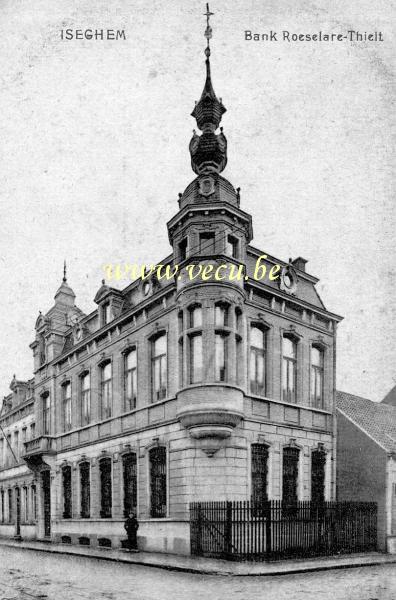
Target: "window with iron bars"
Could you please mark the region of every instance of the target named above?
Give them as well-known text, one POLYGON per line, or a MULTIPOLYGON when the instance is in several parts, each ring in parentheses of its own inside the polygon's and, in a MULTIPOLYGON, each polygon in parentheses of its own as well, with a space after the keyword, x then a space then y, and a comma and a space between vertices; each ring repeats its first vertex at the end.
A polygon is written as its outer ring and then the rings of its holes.
POLYGON ((150 471, 150 515, 154 518, 159 518, 166 517, 167 511, 167 475, 166 471, 167 467, 166 460, 166 447, 161 447, 152 448, 149 453, 150 471))
POLYGON ((124 455, 122 460, 123 464, 123 478, 124 500, 124 516, 127 517, 132 511, 136 512, 137 504, 137 462, 136 453, 129 453, 124 455))

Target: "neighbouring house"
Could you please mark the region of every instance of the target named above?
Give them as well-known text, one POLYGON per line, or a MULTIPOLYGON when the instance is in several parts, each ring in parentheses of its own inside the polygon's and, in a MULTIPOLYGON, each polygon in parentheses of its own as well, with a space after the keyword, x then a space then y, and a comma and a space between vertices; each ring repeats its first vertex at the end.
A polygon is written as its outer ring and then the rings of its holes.
POLYGON ((388 393, 384 398, 382 401, 382 403, 396 407, 396 386, 394 386, 388 393))
POLYGON ((378 549, 396 552, 396 407, 383 402, 379 403, 343 392, 337 392, 336 398, 337 412, 337 500, 342 501, 346 500, 373 501, 378 502, 378 549))

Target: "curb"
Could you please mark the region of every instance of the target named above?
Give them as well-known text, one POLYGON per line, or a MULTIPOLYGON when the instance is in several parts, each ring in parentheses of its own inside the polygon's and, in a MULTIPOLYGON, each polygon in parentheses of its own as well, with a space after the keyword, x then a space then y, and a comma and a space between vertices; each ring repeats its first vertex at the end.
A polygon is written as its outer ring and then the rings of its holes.
POLYGON ((51 547, 51 545, 39 547, 35 547, 16 544, 0 541, 0 547, 14 548, 24 550, 41 552, 94 559, 153 568, 163 569, 169 571, 182 572, 200 575, 206 575, 234 577, 263 577, 278 576, 313 572, 357 568, 373 566, 377 566, 396 563, 396 556, 388 555, 384 554, 382 560, 378 557, 370 559, 367 561, 337 563, 324 565, 314 564, 297 566, 276 570, 272 570, 255 573, 251 572, 240 573, 233 570, 221 569, 208 569, 204 567, 192 567, 173 564, 158 563, 151 561, 146 562, 120 556, 111 556, 99 553, 89 554, 77 551, 70 551, 51 547))

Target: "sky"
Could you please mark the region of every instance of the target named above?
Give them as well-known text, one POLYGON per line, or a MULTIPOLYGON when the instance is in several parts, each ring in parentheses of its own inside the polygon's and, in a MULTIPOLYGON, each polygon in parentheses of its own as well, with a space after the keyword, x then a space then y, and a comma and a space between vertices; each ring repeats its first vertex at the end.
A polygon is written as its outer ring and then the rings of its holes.
MULTIPOLYGON (((87 313, 95 309, 94 299, 107 263, 152 263, 171 253, 165 224, 177 211, 177 197, 194 177, 187 149, 195 123, 190 114, 204 84, 205 3, 196 1, 84 0, 1 0, 0 5, 0 252, 2 309, 0 313, 0 395, 6 395, 14 372, 19 380, 32 377, 33 361, 29 345, 34 339, 34 326, 39 311, 48 311, 62 279, 64 258, 68 266, 68 281, 76 293, 78 306, 87 313), (61 40, 61 29, 125 29, 126 40, 61 40)), ((215 91, 227 108, 222 124, 228 140, 228 165, 222 174, 241 190, 241 208, 253 215, 254 246, 284 261, 301 255, 308 260, 307 271, 320 278, 317 288, 327 309, 343 316, 337 339, 337 388, 378 401, 396 384, 395 355, 395 210, 393 201, 392 140, 395 51, 391 1, 352 0, 348 1, 253 0, 211 1, 213 31, 211 64, 215 91), (382 31, 384 42, 282 42, 283 30, 296 33, 382 31), (259 33, 278 32, 278 41, 245 41, 245 30, 259 33)))

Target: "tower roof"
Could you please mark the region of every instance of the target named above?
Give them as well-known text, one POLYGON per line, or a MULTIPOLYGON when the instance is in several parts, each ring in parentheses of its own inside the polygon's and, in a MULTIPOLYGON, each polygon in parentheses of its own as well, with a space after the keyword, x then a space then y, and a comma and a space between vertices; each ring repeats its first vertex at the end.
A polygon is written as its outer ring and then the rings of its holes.
POLYGON ((220 173, 225 168, 227 161, 227 142, 222 130, 219 135, 215 133, 220 124, 222 116, 226 111, 221 100, 217 98, 212 84, 210 64, 210 45, 209 41, 212 36, 212 29, 209 22, 209 17, 214 14, 210 12, 207 3, 207 11, 205 14, 207 18, 207 26, 205 32, 205 36, 207 40, 207 45, 205 49, 206 62, 206 80, 200 100, 196 104, 194 109, 191 114, 196 120, 198 128, 203 132, 201 136, 197 135, 195 129, 189 146, 191 157, 191 163, 193 171, 198 175, 203 173, 212 172, 220 173))

